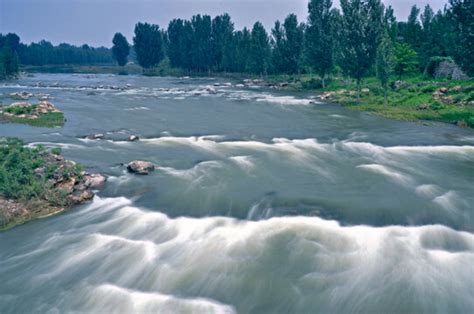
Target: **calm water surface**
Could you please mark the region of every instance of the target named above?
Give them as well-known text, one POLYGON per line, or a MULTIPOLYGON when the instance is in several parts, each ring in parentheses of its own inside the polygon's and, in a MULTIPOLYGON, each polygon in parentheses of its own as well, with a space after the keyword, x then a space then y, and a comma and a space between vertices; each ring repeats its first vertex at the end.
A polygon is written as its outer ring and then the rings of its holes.
POLYGON ((217 79, 150 78, 131 76, 39 75, 0 85, 0 94, 22 91, 52 94, 53 103, 65 113, 67 122, 64 128, 46 129, 14 124, 0 124, 0 136, 18 136, 30 144, 61 148, 66 157, 80 162, 109 176, 107 185, 92 202, 61 215, 27 224, 0 234, 0 313, 60 312, 143 313, 389 313, 468 313, 474 310, 474 132, 442 124, 428 127, 421 124, 392 121, 331 105, 311 103, 311 95, 238 87, 217 79), (136 159, 152 161, 159 167, 150 177, 129 175, 122 164, 136 159), (84 135, 105 133, 105 140, 83 140, 84 135), (140 135, 140 142, 126 142, 130 134, 140 135), (217 94, 206 91, 216 83, 217 94))

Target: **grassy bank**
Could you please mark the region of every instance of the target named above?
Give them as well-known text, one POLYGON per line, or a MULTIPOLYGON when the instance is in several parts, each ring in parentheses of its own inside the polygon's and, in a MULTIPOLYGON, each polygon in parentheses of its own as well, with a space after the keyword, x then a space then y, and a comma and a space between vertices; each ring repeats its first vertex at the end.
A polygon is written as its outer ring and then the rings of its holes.
POLYGON ((394 77, 388 91, 388 104, 384 106, 384 91, 375 77, 364 79, 360 100, 357 99, 356 85, 354 81, 342 78, 333 78, 327 82, 327 86, 323 88, 319 79, 305 75, 296 77, 284 76, 269 76, 266 81, 276 85, 284 83, 287 89, 298 91, 307 91, 316 93, 325 101, 339 104, 350 109, 370 112, 388 118, 407 121, 435 121, 456 124, 462 127, 474 127, 474 80, 468 80, 426 79, 421 75, 404 78, 401 82, 394 77))

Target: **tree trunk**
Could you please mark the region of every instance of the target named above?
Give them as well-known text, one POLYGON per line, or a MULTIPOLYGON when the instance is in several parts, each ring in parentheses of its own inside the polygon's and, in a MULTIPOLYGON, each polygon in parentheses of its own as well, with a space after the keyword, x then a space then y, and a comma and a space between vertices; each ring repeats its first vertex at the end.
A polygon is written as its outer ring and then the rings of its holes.
POLYGON ((322 88, 324 89, 326 87, 325 84, 325 75, 323 74, 321 78, 322 78, 322 88))
POLYGON ((387 88, 387 86, 384 86, 384 106, 387 107, 388 103, 387 88))
POLYGON ((357 78, 357 100, 358 104, 360 102, 361 90, 361 79, 359 78, 357 78))

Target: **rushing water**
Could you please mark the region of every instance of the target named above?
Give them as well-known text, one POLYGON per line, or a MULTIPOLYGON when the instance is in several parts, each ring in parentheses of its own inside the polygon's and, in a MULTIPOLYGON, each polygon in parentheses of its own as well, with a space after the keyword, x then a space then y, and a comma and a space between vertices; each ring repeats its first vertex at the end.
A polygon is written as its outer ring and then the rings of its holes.
POLYGON ((49 147, 61 147, 65 155, 109 176, 108 183, 91 204, 78 207, 64 214, 30 223, 0 234, 0 313, 65 312, 135 313, 140 312, 171 313, 393 313, 467 313, 474 312, 474 131, 441 124, 428 127, 421 124, 392 121, 335 106, 311 102, 311 95, 229 86, 222 80, 43 74, 0 85, 2 94, 25 90, 35 93, 48 93, 56 98, 51 101, 64 112, 68 122, 63 129, 45 129, 13 124, 0 124, 0 136, 18 136, 32 145, 40 143, 49 147), (149 176, 128 175, 122 164, 135 159, 149 160, 158 165, 157 171, 149 176), (95 141, 82 139, 86 134, 104 133, 107 139, 95 141), (141 142, 126 142, 129 134, 140 134, 141 142), (216 95, 206 89, 219 82, 216 95))

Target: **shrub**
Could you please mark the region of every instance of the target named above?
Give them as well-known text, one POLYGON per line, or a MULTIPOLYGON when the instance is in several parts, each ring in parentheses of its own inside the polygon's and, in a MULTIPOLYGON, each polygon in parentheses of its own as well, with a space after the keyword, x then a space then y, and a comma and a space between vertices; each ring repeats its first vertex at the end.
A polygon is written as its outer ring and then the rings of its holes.
POLYGON ((450 63, 454 63, 453 59, 450 57, 434 56, 436 57, 431 57, 426 67, 424 72, 425 76, 430 77, 434 77, 435 72, 440 63, 445 61, 450 63))
POLYGON ((54 155, 61 155, 62 150, 60 149, 62 148, 57 147, 59 148, 55 148, 51 149, 51 153, 54 155))

